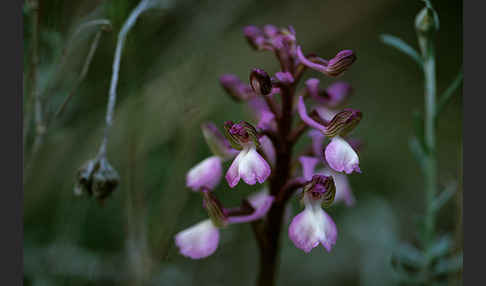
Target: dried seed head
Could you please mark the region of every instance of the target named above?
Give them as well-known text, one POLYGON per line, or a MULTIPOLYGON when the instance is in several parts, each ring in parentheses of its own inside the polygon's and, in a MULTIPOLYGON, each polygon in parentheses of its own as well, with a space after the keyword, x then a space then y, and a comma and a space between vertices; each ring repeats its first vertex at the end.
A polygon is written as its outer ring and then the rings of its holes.
POLYGON ((100 201, 102 201, 106 198, 115 190, 119 183, 119 174, 103 156, 102 158, 96 158, 88 161, 78 170, 74 193, 77 195, 81 195, 85 193, 96 198, 100 201))

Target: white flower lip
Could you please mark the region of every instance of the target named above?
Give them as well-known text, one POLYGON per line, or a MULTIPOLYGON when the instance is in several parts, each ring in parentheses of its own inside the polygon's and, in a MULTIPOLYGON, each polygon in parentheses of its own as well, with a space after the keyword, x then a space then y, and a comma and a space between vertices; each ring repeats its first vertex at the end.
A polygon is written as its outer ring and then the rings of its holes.
POLYGON ((267 179, 271 172, 271 169, 269 165, 257 151, 253 145, 252 147, 245 148, 240 152, 231 165, 226 174, 226 179, 230 187, 232 188, 236 186, 240 180, 240 178, 246 183, 250 185, 256 184, 257 182, 261 184, 267 179))
POLYGON ((215 226, 213 224, 211 220, 207 219, 195 225, 176 234, 175 238, 175 242, 181 254, 187 257, 194 259, 199 259, 204 258, 214 253, 218 247, 219 241, 219 229, 215 226))

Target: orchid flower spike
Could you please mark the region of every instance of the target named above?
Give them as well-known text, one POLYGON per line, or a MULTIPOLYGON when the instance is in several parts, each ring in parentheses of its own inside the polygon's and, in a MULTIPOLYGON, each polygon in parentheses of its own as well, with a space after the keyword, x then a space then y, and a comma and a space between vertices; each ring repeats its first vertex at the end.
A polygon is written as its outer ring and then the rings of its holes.
POLYGON ((354 129, 361 119, 362 117, 362 113, 352 109, 346 109, 336 114, 325 126, 308 116, 303 97, 299 96, 298 113, 302 120, 309 126, 318 130, 328 137, 332 138, 330 143, 326 148, 324 154, 327 162, 331 168, 338 172, 344 172, 347 174, 354 172, 361 172, 359 165, 359 159, 357 154, 347 141, 342 138, 341 135, 345 135, 354 129))
POLYGON ((335 224, 331 217, 322 209, 322 205, 330 205, 334 199, 335 191, 335 185, 332 177, 318 175, 314 175, 309 183, 304 187, 302 201, 305 206, 304 210, 294 217, 289 227, 288 233, 289 237, 296 247, 307 253, 320 244, 322 244, 327 251, 330 252, 337 239, 337 229, 335 224))
POLYGON ((230 141, 237 149, 241 150, 234 160, 227 172, 225 177, 228 183, 231 188, 235 187, 242 178, 245 183, 252 185, 258 183, 263 183, 269 176, 271 172, 271 168, 264 158, 259 154, 257 150, 260 146, 255 128, 246 122, 234 123, 228 120, 225 125, 226 134, 230 141))

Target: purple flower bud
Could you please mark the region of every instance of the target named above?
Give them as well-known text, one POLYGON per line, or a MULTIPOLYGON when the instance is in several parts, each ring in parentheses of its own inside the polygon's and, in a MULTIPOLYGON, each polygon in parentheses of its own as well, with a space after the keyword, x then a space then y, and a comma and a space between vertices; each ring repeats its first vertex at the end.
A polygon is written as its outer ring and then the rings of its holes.
POLYGON ((259 95, 266 95, 271 93, 272 89, 272 84, 270 76, 262 69, 254 68, 250 74, 250 84, 254 92, 259 95))
POLYGON ((186 186, 190 188, 194 191, 199 191, 204 188, 212 190, 218 185, 220 180, 222 176, 222 163, 220 157, 216 156, 212 156, 204 160, 189 170, 186 176, 186 186))
POLYGON ((331 77, 336 77, 341 75, 345 71, 353 64, 356 59, 356 55, 350 50, 344 50, 339 52, 335 57, 328 61, 319 58, 315 58, 309 59, 305 57, 302 51, 300 46, 298 46, 296 54, 300 62, 307 67, 315 70, 325 74, 331 77))
POLYGON ((218 246, 219 242, 219 230, 213 223, 209 218, 191 227, 176 234, 175 238, 175 242, 181 254, 187 257, 194 259, 199 259, 204 258, 209 256, 215 252, 218 246))
POLYGON ((237 76, 230 74, 225 74, 220 77, 220 82, 225 91, 236 101, 245 101, 255 96, 255 95, 252 89, 248 84, 243 84, 237 76))
POLYGON ((336 77, 341 75, 345 71, 356 61, 356 56, 354 52, 350 50, 343 50, 338 53, 335 57, 330 60, 329 61, 326 70, 326 74, 332 77, 336 77))
POLYGON ((269 38, 273 38, 277 36, 279 32, 279 30, 276 26, 269 24, 268 24, 264 26, 263 29, 264 34, 269 38))
POLYGON ((344 172, 347 174, 354 172, 362 173, 359 167, 359 159, 357 154, 352 148, 345 140, 338 136, 335 136, 331 141, 326 148, 324 154, 327 162, 331 168, 338 172, 344 172))
POLYGON ((247 26, 243 28, 244 36, 245 36, 248 42, 253 48, 257 50, 261 50, 263 47, 265 40, 264 36, 262 32, 258 27, 254 26, 247 26))
POLYGON ((336 114, 332 119, 326 126, 326 132, 323 134, 329 137, 342 136, 346 135, 350 132, 355 128, 362 118, 362 114, 360 111, 348 108, 336 114))

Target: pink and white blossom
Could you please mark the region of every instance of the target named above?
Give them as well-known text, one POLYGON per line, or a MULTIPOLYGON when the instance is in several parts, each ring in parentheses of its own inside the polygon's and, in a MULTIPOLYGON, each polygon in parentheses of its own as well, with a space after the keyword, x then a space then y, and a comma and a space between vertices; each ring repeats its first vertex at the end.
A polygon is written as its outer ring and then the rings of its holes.
POLYGON ((215 252, 218 246, 219 242, 219 230, 213 223, 210 219, 207 219, 195 225, 176 234, 175 238, 175 242, 181 254, 187 257, 194 259, 200 259, 209 256, 215 252))

